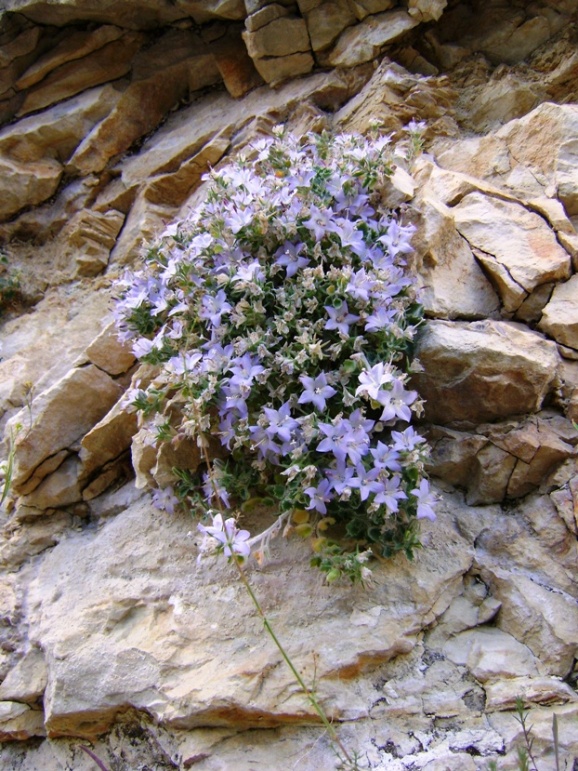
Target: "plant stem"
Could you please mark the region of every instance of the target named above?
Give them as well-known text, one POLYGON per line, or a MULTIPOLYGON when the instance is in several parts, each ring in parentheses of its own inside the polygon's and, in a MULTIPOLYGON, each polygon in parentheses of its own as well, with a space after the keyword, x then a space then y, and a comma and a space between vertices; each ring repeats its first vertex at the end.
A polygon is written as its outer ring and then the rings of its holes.
POLYGON ((278 649, 293 675, 303 691, 306 697, 326 728, 332 741, 339 749, 343 755, 344 759, 351 765, 353 761, 337 734, 334 727, 328 718, 323 709, 312 692, 306 685, 301 675, 294 665, 275 633, 264 611, 249 582, 240 562, 240 558, 234 555, 233 559, 243 583, 254 604, 256 609, 262 620, 266 630, 278 649))

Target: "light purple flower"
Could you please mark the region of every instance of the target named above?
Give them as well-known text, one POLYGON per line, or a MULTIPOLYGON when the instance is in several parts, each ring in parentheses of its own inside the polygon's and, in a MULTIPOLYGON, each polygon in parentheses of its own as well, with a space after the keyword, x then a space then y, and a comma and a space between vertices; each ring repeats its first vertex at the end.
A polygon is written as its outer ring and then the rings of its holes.
POLYGON ((298 422, 290 414, 290 407, 289 402, 285 402, 278 410, 266 407, 262 408, 269 424, 265 429, 268 436, 273 437, 278 436, 284 442, 289 442, 292 436, 292 432, 299 426, 298 422))
POLYGON ((433 521, 437 518, 432 507, 436 501, 435 495, 430 492, 429 482, 425 479, 422 479, 418 488, 415 488, 409 492, 413 496, 418 499, 417 514, 417 519, 421 519, 426 518, 433 521))
POLYGON ((153 506, 159 510, 163 510, 172 515, 175 511, 175 507, 179 504, 179 500, 175 494, 173 489, 170 485, 166 487, 153 490, 152 495, 152 500, 153 506))
POLYGON ((347 219, 340 218, 336 221, 331 222, 327 228, 329 231, 335 233, 340 239, 343 247, 349 247, 356 254, 361 257, 365 254, 367 248, 362 231, 355 227, 355 223, 347 219))
POLYGON ((232 306, 227 301, 225 290, 220 289, 216 296, 208 295, 204 295, 202 299, 202 306, 199 312, 199 318, 209 320, 212 326, 216 327, 220 325, 222 315, 227 314, 232 310, 232 306))
POLYGON ((349 336, 349 326, 359 320, 360 316, 349 313, 347 302, 344 301, 338 308, 331 306, 324 306, 329 318, 325 325, 325 330, 331 330, 335 329, 345 336, 349 336))
POLYGON ((326 503, 332 500, 331 485, 327 479, 323 479, 316 488, 312 486, 304 490, 304 493, 310 497, 310 504, 305 508, 309 510, 314 509, 323 514, 327 513, 326 503))
POLYGON ((424 438, 418 434, 412 426, 408 426, 403 432, 392 431, 391 435, 394 442, 393 449, 403 452, 412 452, 416 447, 418 445, 425 442, 424 438))
POLYGON ((380 305, 375 309, 371 315, 367 316, 365 323, 365 330, 368 332, 376 332, 389 326, 395 321, 397 313, 393 310, 380 305))
POLYGON ((328 384, 326 374, 323 372, 314 378, 302 374, 299 379, 305 389, 298 399, 298 404, 312 403, 320 412, 326 409, 326 400, 337 393, 337 390, 328 384))
POLYGON ((407 495, 403 490, 399 489, 401 479, 399 475, 396 474, 385 481, 383 491, 379 492, 375 497, 375 503, 382 505, 385 505, 388 510, 393 513, 397 512, 399 508, 399 501, 407 499, 407 495))
POLYGON ((284 245, 277 250, 274 255, 277 258, 274 264, 286 267, 286 274, 287 278, 291 278, 297 273, 299 269, 306 267, 310 263, 310 259, 301 255, 304 244, 300 242, 296 244, 289 242, 285 242, 284 245))
POLYGON ((396 379, 393 383, 391 391, 382 391, 378 401, 385 407, 380 419, 387 423, 399 419, 411 422, 411 411, 409 407, 417 398, 417 391, 407 391, 400 380, 396 379))
POLYGON ((224 521, 220 513, 213 516, 212 526, 205 526, 199 523, 197 527, 199 531, 216 539, 223 547, 223 553, 228 557, 235 555, 245 558, 250 555, 250 546, 247 542, 250 537, 250 533, 245 530, 239 530, 236 525, 235 519, 231 517, 224 521))
POLYGON ((383 396, 382 386, 392 381, 393 377, 389 367, 382 362, 379 362, 371 368, 360 373, 359 380, 360 385, 356 389, 355 395, 367 396, 372 400, 381 403, 383 396))

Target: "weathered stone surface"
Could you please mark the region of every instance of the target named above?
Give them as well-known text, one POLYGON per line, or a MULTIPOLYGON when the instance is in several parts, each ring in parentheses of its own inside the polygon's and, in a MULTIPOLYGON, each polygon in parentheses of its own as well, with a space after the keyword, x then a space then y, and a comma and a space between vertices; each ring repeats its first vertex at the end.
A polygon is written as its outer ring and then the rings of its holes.
MULTIPOLYGON (((147 497, 104 525, 101 531, 88 537, 80 534, 57 546, 46 558, 29 596, 31 618, 35 619, 31 639, 42 638, 49 671, 45 702, 48 730, 54 736, 71 731, 87 736, 107 726, 120 706, 129 703, 149 709, 165 723, 177 726, 244 724, 276 724, 290 715, 307 720, 308 711, 254 618, 241 587, 226 563, 206 558, 202 569, 194 570, 194 541, 183 536, 190 527, 189 519, 154 512, 147 497), (204 620, 201 599, 208 592, 213 599, 210 624, 204 620), (218 678, 208 650, 215 644, 220 650, 218 678), (69 686, 70 666, 81 675, 72 690, 69 686), (119 556, 127 547, 131 550, 130 566, 119 556), (75 565, 82 565, 84 580, 79 585, 75 565), (221 588, 219 599, 214 594, 213 573, 221 588), (104 653, 102 632, 106 632, 110 647, 104 653), (257 634, 250 647, 238 642, 257 634), (280 689, 287 693, 282 706, 277 703, 280 689), (92 643, 101 645, 98 658, 92 643), (238 610, 231 614, 232 602, 238 610)), ((317 650, 317 685, 333 715, 361 714, 367 708, 352 688, 341 689, 353 676, 415 646, 420 629, 446 608, 457 579, 472 560, 452 522, 449 513, 440 512, 440 522, 426 534, 430 546, 411 567, 405 559, 395 560, 387 572, 387 578, 357 600, 348 589, 320 589, 317 575, 306 568, 288 582, 283 576, 304 548, 296 541, 280 543, 270 567, 251 578, 266 607, 281 591, 284 614, 274 616, 278 631, 300 668, 311 669, 309 649, 317 650), (297 631, 301 618, 309 624, 310 643, 304 650, 297 631), (339 605, 347 607, 345 626, 339 605), (308 604, 301 602, 304 595, 311 597, 308 604)))
POLYGON ((74 61, 62 65, 48 75, 37 85, 27 90, 24 101, 17 114, 22 116, 74 96, 82 91, 119 78, 127 74, 131 65, 132 58, 144 41, 144 37, 136 33, 127 33, 120 39, 109 43, 84 59, 81 66, 74 61))
MULTIPOLYGON (((53 454, 69 447, 77 441, 91 428, 95 425, 120 397, 122 390, 107 374, 93 365, 89 365, 71 371, 59 382, 35 399, 32 406, 32 423, 29 429, 17 437, 13 483, 14 490, 18 492, 19 486, 24 483, 40 463, 53 454)), ((26 426, 26 415, 22 415, 22 421, 26 426)))
POLYGON ((310 53, 296 53, 287 56, 266 58, 254 60, 255 67, 264 80, 272 85, 276 85, 289 78, 307 74, 313 69, 314 64, 314 60, 310 53))
POLYGON ((568 278, 570 274, 570 257, 558 243, 554 235, 541 218, 517 204, 490 198, 478 193, 470 193, 453 210, 457 228, 467 240, 499 291, 504 306, 507 311, 515 311, 523 301, 537 286, 552 281, 568 278))
POLYGON ((516 677, 484 684, 487 700, 486 709, 491 710, 515 710, 517 698, 522 698, 526 704, 562 704, 570 702, 575 702, 578 698, 575 692, 568 685, 557 678, 551 677, 516 677))
POLYGON ((106 84, 86 91, 71 99, 53 106, 37 115, 30 116, 19 121, 16 125, 5 127, 0 133, 0 153, 22 163, 34 162, 46 157, 55 159, 63 163, 67 161, 82 139, 90 132, 94 125, 104 118, 114 107, 120 96, 120 91, 111 84, 106 84))
POLYGON ((331 45, 345 28, 355 23, 356 17, 349 4, 343 0, 327 0, 311 10, 306 17, 308 31, 313 51, 322 51, 331 45))
POLYGON ((164 206, 180 206, 191 195, 205 173, 219 162, 231 144, 226 131, 212 139, 197 153, 187 160, 180 164, 178 171, 171 173, 156 175, 146 186, 144 190, 144 197, 153 204, 164 206))
POLYGON ((246 18, 245 25, 248 32, 254 32, 262 27, 279 18, 288 16, 289 12, 287 8, 277 3, 271 3, 270 5, 266 5, 253 13, 246 18))
POLYGON ((395 4, 395 0, 351 0, 351 4, 358 19, 361 20, 365 19, 369 14, 376 14, 391 9, 395 4))
POLYGON ((541 330, 563 345, 578 350, 578 276, 574 275, 567 281, 556 286, 550 300, 544 309, 539 326, 541 330))
POLYGON ((85 174, 102 170, 111 159, 128 149, 133 142, 156 127, 168 111, 191 90, 211 85, 221 78, 213 56, 206 51, 206 46, 194 35, 174 31, 162 37, 158 43, 135 58, 133 66, 133 79, 110 114, 87 136, 70 160, 68 166, 73 172, 85 174))
POLYGON ((243 36, 249 55, 254 59, 269 57, 282 57, 308 51, 311 47, 305 21, 299 18, 290 18, 282 17, 274 20, 254 32, 244 31, 243 36))
POLYGON ((360 23, 342 33, 328 59, 330 65, 338 67, 351 67, 376 58, 384 46, 394 42, 419 23, 404 10, 397 10, 371 16, 360 23))
MULTIPOLYGON (((211 46, 211 53, 214 58, 218 71, 229 94, 234 98, 240 98, 253 89, 263 84, 263 80, 258 73, 252 60, 248 54, 240 33, 227 34, 216 43, 211 46)), ((192 92, 199 81, 199 74, 194 67, 190 67, 195 74, 195 79, 189 77, 189 87, 192 92)))
POLYGON ((79 462, 75 455, 71 455, 52 473, 43 479, 37 487, 30 493, 21 497, 19 505, 32 509, 44 510, 66 506, 81 500, 81 493, 78 481, 79 473, 79 462))
POLYGON ((19 90, 27 89, 41 81, 53 70, 62 65, 71 61, 82 59, 107 44, 119 38, 122 34, 122 30, 112 25, 98 27, 95 31, 84 31, 74 32, 63 40, 45 55, 40 57, 15 83, 15 87, 19 90))
POLYGON ((61 232, 59 240, 62 246, 61 264, 65 270, 66 266, 73 277, 95 276, 102 272, 107 266, 110 252, 115 244, 116 238, 124 222, 125 216, 120 212, 111 210, 104 213, 89 211, 82 211, 73 216, 61 232))
POLYGON ((440 19, 447 5, 447 0, 409 0, 408 10, 409 14, 421 22, 428 22, 434 20, 436 21, 440 19))
POLYGON ((33 206, 41 203, 51 197, 58 187, 63 171, 61 164, 55 160, 45 159, 28 164, 0 157, 0 220, 9 218, 26 206, 33 206))
POLYGON ((495 628, 490 627, 464 631, 458 634, 447 642, 443 648, 443 652, 450 660, 459 665, 467 666, 477 680, 482 681, 524 676, 534 676, 539 674, 537 661, 529 649, 517 641, 513 636, 495 628))
POLYGON ((93 475, 96 470, 103 467, 108 463, 120 457, 131 445, 132 438, 138 431, 136 412, 132 412, 127 409, 127 405, 120 401, 107 413, 105 417, 86 433, 81 442, 81 447, 79 455, 82 465, 81 475, 83 483, 93 475))
POLYGON ((92 363, 112 376, 116 376, 128 371, 135 361, 135 358, 128 344, 124 343, 119 340, 117 331, 114 322, 110 322, 90 344, 86 349, 86 356, 92 363))
POLYGON ((0 701, 17 701, 35 703, 43 694, 46 687, 47 677, 47 670, 44 656, 39 649, 32 649, 26 653, 10 671, 3 680, 0 686, 0 701))
POLYGON ((416 251, 423 256, 423 267, 420 278, 423 284, 421 300, 427 314, 433 318, 468 319, 495 317, 499 310, 499 299, 475 258, 467 242, 456 229, 451 209, 435 198, 420 195, 418 203, 422 215, 420 228, 413 241, 416 251))
POLYGON ((417 345, 416 353, 426 371, 413 377, 420 394, 426 399, 426 415, 430 421, 443 424, 459 421, 479 422, 538 410, 555 382, 558 356, 555 344, 515 324, 504 322, 483 321, 470 323, 460 322, 431 321, 427 325, 417 345))
POLYGON ((40 24, 51 24, 59 26, 74 24, 80 20, 114 24, 124 28, 135 29, 152 29, 181 20, 190 15, 198 24, 218 18, 238 20, 244 18, 245 12, 243 0, 180 0, 176 5, 170 0, 118 0, 113 3, 101 0, 54 0, 46 0, 42 2, 35 0, 4 0, 3 9, 15 13, 19 13, 40 24))
POLYGON ((18 702, 4 701, 0 703, 0 741, 14 740, 18 740, 22 741, 35 736, 45 736, 44 723, 44 716, 42 710, 33 710, 28 706, 18 702))

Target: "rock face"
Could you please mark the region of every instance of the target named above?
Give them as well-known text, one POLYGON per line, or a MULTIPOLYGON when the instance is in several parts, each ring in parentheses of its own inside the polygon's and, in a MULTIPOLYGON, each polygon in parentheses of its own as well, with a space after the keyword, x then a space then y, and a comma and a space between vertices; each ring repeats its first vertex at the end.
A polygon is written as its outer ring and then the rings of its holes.
MULTIPOLYGON (((492 759, 503 769, 515 769, 522 738, 512 712, 519 696, 529 708, 538 768, 553 768, 551 717, 557 714, 561 768, 578 763, 577 641, 578 415, 578 109, 575 0, 504 3, 433 0, 176 0, 5 0, 0 15, 0 243, 9 270, 17 272, 21 295, 1 309, 0 410, 6 457, 12 447, 12 488, 0 517, 0 766, 8 771, 90 771, 96 764, 78 745, 86 744, 108 769, 332 769, 337 765, 327 737, 258 618, 231 565, 200 553, 195 520, 155 509, 148 488, 165 485, 175 464, 193 468, 201 458, 196 443, 185 437, 156 452, 149 439, 156 428, 138 419, 124 392, 156 378, 155 368, 138 366, 112 324, 111 284, 154 238, 203 196, 203 174, 280 124, 290 131, 380 131, 406 140, 408 172, 397 165, 383 203, 416 227, 412 260, 427 317, 414 346, 421 365, 411 377, 426 402, 422 428, 432 448, 427 466, 438 497, 438 520, 423 527, 423 547, 412 564, 400 556, 377 565, 371 587, 327 586, 308 564, 307 546, 294 537, 276 539, 266 562, 247 566, 249 578, 281 640, 363 769, 486 771, 492 759), (425 154, 413 156, 404 126, 424 120, 425 154)), ((263 521, 246 516, 249 529, 263 528, 263 521)))

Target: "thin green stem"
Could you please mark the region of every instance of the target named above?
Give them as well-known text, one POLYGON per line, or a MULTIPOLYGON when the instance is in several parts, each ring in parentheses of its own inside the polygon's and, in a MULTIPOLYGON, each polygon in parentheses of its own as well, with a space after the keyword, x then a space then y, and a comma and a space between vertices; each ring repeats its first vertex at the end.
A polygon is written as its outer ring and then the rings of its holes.
POLYGON ((352 766, 353 761, 337 734, 334 727, 330 721, 314 695, 305 683, 301 675, 294 665, 275 633, 264 611, 249 582, 238 557, 234 555, 233 560, 239 573, 241 579, 258 612, 269 635, 277 647, 287 665, 303 691, 306 697, 326 728, 332 740, 342 753, 345 760, 352 766))

